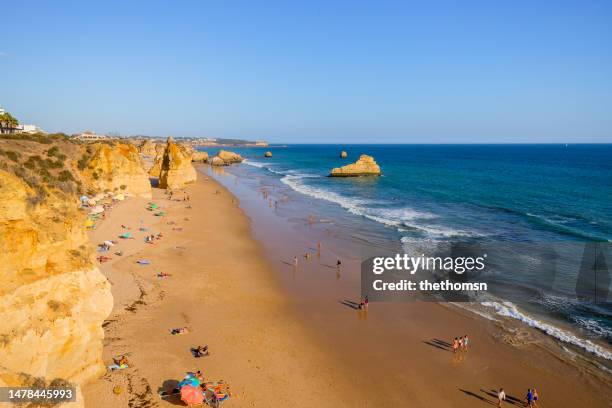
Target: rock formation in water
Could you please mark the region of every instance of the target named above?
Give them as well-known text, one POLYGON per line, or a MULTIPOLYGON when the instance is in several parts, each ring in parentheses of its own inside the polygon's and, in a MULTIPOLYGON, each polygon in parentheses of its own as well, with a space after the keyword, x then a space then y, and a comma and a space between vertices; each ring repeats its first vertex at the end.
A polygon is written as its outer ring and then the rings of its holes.
POLYGON ((215 156, 208 162, 213 166, 223 166, 227 165, 220 157, 216 156, 215 156))
POLYGON ((191 158, 192 162, 199 162, 206 163, 208 160, 208 153, 206 152, 198 151, 194 151, 191 158))
MULTIPOLYGON (((78 210, 78 199, 76 193, 62 191, 63 184, 50 187, 39 184, 40 178, 49 180, 47 176, 39 173, 27 173, 17 169, 18 176, 12 172, 0 170, 0 274, 2 281, 0 290, 0 386, 27 386, 37 381, 46 385, 69 382, 77 385, 105 373, 105 368, 101 361, 103 332, 102 323, 112 309, 112 297, 109 283, 92 262, 93 251, 83 228, 84 216, 78 210)), ((75 408, 83 405, 71 403, 75 408)))
POLYGON ((342 158, 347 158, 348 155, 346 151, 341 151, 340 156, 342 158))
POLYGON ((230 151, 220 150, 217 155, 220 158, 227 164, 239 163, 243 161, 243 158, 238 154, 230 151))
POLYGON ((268 158, 271 157, 272 157, 272 153, 271 151, 267 151, 264 153, 264 157, 268 158))
POLYGON ((173 138, 168 138, 165 151, 161 165, 161 170, 159 180, 159 187, 173 189, 181 188, 187 183, 194 182, 197 178, 197 174, 195 168, 191 165, 192 152, 174 142, 173 138))
POLYGON ((85 166, 81 173, 89 189, 100 191, 120 191, 147 198, 151 198, 151 186, 148 176, 143 167, 137 148, 133 144, 121 143, 108 144, 104 143, 95 143, 86 146, 86 154, 90 154, 85 166))
POLYGON ((138 149, 140 153, 146 156, 155 156, 156 152, 156 144, 154 143, 150 140, 146 139, 139 145, 138 149))
POLYGON ((366 176, 379 176, 381 173, 380 167, 378 165, 375 161, 373 157, 366 155, 361 155, 359 159, 354 163, 338 168, 332 169, 330 176, 335 177, 343 177, 366 176))

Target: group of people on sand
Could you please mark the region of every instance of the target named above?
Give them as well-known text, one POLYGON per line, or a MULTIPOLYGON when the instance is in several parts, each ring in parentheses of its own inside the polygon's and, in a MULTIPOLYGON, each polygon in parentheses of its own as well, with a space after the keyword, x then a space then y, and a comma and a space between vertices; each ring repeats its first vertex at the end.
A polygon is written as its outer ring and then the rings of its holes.
POLYGON ((452 343, 452 348, 454 354, 458 351, 468 351, 469 341, 468 335, 466 334, 465 336, 461 337, 455 337, 452 343))
MULTIPOLYGON (((538 399, 539 399, 539 395, 535 387, 527 390, 527 393, 525 397, 525 406, 529 408, 536 408, 538 399)), ((517 402, 520 402, 516 398, 508 397, 505 392, 503 388, 500 388, 497 395, 498 401, 497 407, 502 407, 502 402, 504 402, 507 398, 517 402)))
POLYGON ((363 297, 360 301, 359 306, 358 305, 359 310, 366 310, 368 309, 369 301, 367 294, 364 299, 363 297))

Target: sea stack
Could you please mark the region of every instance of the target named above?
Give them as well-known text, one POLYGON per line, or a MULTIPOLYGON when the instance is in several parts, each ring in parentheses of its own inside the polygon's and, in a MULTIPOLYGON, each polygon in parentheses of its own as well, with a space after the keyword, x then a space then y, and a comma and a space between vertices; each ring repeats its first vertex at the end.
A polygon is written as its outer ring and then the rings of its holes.
POLYGON ((194 182, 197 178, 197 174, 191 163, 192 152, 174 142, 173 138, 168 138, 165 151, 161 165, 161 169, 159 179, 159 188, 176 189, 181 188, 187 183, 194 182))
POLYGON ((226 164, 224 161, 224 160, 217 156, 215 156, 208 162, 213 166, 225 166, 226 164))
POLYGON ((345 157, 346 159, 348 155, 346 151, 342 151, 340 154, 340 157, 344 159, 345 157))
POLYGON ((330 176, 333 177, 346 177, 369 176, 379 176, 381 172, 380 168, 372 156, 365 155, 361 155, 359 159, 354 163, 344 166, 337 168, 332 169, 330 176))
POLYGON ((217 155, 220 158, 227 164, 239 163, 243 161, 243 158, 238 154, 230 151, 220 150, 217 155))
POLYGON ((206 163, 208 160, 208 152, 194 151, 192 155, 192 162, 199 162, 206 163))
POLYGON ((271 157, 272 157, 272 152, 268 151, 266 151, 264 155, 264 157, 268 158, 271 157))

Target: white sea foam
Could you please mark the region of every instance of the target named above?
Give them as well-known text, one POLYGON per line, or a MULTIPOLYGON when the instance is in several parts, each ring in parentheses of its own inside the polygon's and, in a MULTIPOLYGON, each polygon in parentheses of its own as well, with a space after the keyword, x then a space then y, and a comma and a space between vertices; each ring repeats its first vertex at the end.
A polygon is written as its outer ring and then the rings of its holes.
POLYGON ((287 185, 296 191, 306 195, 331 202, 339 205, 350 213, 364 217, 385 225, 397 227, 401 226, 404 221, 415 219, 429 219, 437 217, 432 214, 424 212, 419 212, 409 208, 394 208, 396 209, 374 207, 383 203, 372 200, 346 197, 332 191, 307 185, 299 181, 306 178, 311 178, 322 177, 317 175, 303 174, 297 174, 288 174, 281 178, 281 182, 287 185))
POLYGON ((512 302, 483 302, 482 305, 488 307, 493 308, 499 315, 516 319, 526 324, 531 327, 536 328, 557 339, 581 348, 600 357, 608 360, 612 360, 612 352, 599 345, 596 344, 589 340, 582 339, 567 331, 536 319, 519 310, 512 302))
POLYGON ((263 163, 252 161, 249 159, 245 159, 242 163, 255 167, 260 168, 267 168, 265 164, 263 163))

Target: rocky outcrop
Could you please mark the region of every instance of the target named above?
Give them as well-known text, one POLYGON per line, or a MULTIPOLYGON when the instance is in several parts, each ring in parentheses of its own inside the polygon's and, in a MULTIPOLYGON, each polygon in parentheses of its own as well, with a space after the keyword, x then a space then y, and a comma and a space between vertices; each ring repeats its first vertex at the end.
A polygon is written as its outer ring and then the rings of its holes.
POLYGON ((0 275, 3 281, 0 290, 0 386, 25 386, 37 380, 47 384, 67 382, 78 384, 101 375, 105 371, 101 360, 103 332, 102 323, 112 309, 112 297, 109 283, 92 262, 93 252, 83 228, 84 217, 78 210, 76 196, 57 189, 45 189, 46 195, 41 200, 39 193, 13 174, 0 169, 0 275))
POLYGON ((174 189, 181 188, 187 183, 193 182, 197 179, 197 175, 195 169, 191 164, 192 152, 174 142, 173 138, 168 138, 165 151, 161 165, 159 181, 159 187, 162 188, 174 189))
POLYGON ((140 144, 138 149, 140 153, 146 156, 155 156, 156 152, 156 144, 147 139, 140 144))
POLYGON ((341 151, 340 156, 340 158, 347 158, 348 156, 347 152, 345 151, 341 151))
POLYGON ((268 158, 272 157, 272 153, 271 151, 267 151, 264 153, 264 157, 268 158))
POLYGON ((151 185, 147 174, 144 169, 137 149, 134 145, 125 143, 105 144, 107 143, 96 143, 86 147, 91 153, 85 169, 81 172, 89 188, 98 191, 119 191, 133 194, 139 196, 149 198, 151 197, 151 185))
POLYGON ((375 161, 373 157, 366 155, 361 155, 359 159, 354 163, 338 168, 334 168, 331 172, 330 176, 335 177, 343 177, 366 176, 379 176, 381 173, 380 167, 378 165, 375 161))
POLYGON ((217 155, 220 158, 227 164, 239 163, 243 161, 243 158, 238 154, 230 151, 220 150, 217 155))
POLYGON ((227 165, 220 157, 216 156, 215 156, 208 162, 213 166, 223 166, 227 165))
POLYGON ((149 176, 157 178, 159 178, 161 173, 161 166, 163 161, 165 150, 162 150, 162 152, 157 154, 154 159, 152 166, 149 168, 148 172, 149 176))
POLYGON ((192 162, 201 162, 206 163, 208 160, 208 153, 206 152, 198 151, 194 151, 191 158, 192 162))

